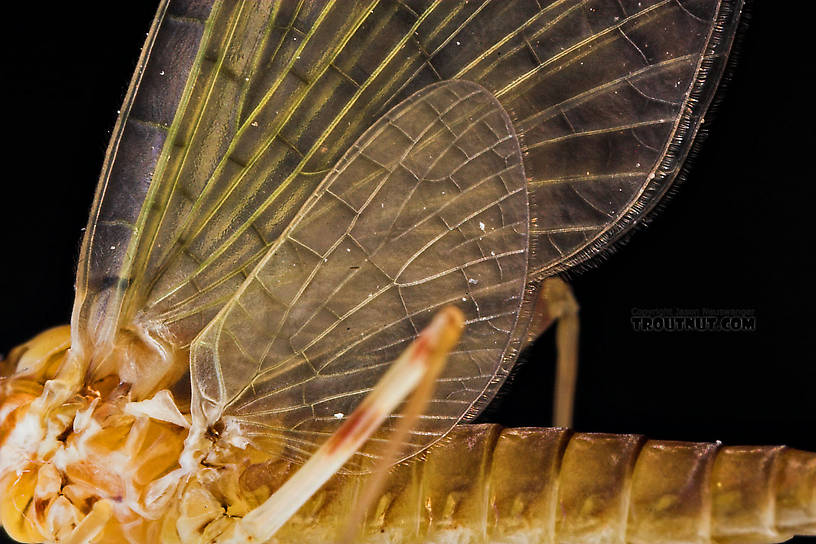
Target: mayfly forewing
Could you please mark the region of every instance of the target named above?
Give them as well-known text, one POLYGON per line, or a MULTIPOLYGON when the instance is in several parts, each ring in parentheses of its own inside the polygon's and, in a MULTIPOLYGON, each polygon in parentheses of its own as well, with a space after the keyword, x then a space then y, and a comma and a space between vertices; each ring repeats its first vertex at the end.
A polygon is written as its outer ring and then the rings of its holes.
MULTIPOLYGON (((239 430, 241 436, 290 458, 305 459, 342 423, 439 308, 452 303, 465 312, 466 328, 439 379, 427 409, 406 440, 404 455, 415 453, 440 437, 465 415, 514 359, 525 323, 519 319, 525 299, 528 215, 527 196, 521 154, 510 120, 493 96, 475 83, 450 81, 431 85, 398 104, 369 129, 332 170, 268 254, 258 264, 235 295, 195 341, 191 351, 194 412, 202 428, 222 419, 228 428, 239 430)), ((376 455, 400 414, 393 414, 372 441, 367 455, 376 455)))
POLYGON ((177 347, 185 347, 231 297, 350 144, 391 106, 432 82, 451 79, 474 80, 492 93, 509 113, 522 147, 531 196, 531 271, 536 277, 585 259, 633 223, 656 202, 674 178, 717 84, 742 2, 738 0, 610 2, 581 0, 482 2, 226 2, 170 2, 160 8, 155 39, 149 38, 142 78, 134 81, 104 173, 81 258, 74 332, 88 344, 106 344, 123 328, 150 330, 177 347))

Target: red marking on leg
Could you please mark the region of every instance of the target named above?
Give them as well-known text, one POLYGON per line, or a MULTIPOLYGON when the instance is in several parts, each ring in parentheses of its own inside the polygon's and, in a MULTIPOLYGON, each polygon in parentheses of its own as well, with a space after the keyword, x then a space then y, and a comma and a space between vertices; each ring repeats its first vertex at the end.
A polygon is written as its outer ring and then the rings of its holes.
POLYGON ((427 360, 427 356, 430 350, 428 339, 426 338, 426 334, 420 334, 414 342, 413 352, 410 360, 414 363, 426 364, 427 360))
POLYGON ((358 407, 329 440, 327 445, 329 454, 333 454, 342 447, 351 443, 370 432, 377 426, 377 421, 379 412, 364 403, 358 407))
POLYGON ((411 361, 415 363, 419 363, 426 365, 430 362, 429 355, 432 349, 431 342, 433 342, 434 349, 438 349, 440 338, 445 335, 444 331, 453 325, 457 310, 450 308, 445 308, 436 315, 430 325, 419 334, 412 346, 411 361), (444 319, 444 324, 439 324, 438 321, 444 319))

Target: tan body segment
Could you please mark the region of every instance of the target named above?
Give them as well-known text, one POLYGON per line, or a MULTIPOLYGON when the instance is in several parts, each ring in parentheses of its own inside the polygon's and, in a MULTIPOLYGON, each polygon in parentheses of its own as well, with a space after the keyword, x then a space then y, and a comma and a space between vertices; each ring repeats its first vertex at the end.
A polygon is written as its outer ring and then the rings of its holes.
MULTIPOLYGON (((423 460, 395 468, 378 504, 366 522, 364 542, 536 542, 545 543, 780 542, 796 534, 816 534, 816 455, 782 447, 722 447, 715 444, 653 441, 634 435, 588 434, 556 428, 528 428, 504 429, 495 425, 464 425, 456 427, 445 443, 431 449, 423 460)), ((314 498, 280 534, 280 542, 332 541, 334 527, 340 525, 362 482, 359 477, 338 477, 314 498)))
MULTIPOLYGON (((779 542, 798 534, 816 534, 816 454, 780 447, 735 447, 701 443, 650 441, 636 435, 586 434, 558 428, 505 428, 495 425, 461 425, 420 458, 395 467, 367 513, 360 542, 537 542, 546 543, 779 542)), ((48 417, 48 435, 21 465, 11 463, 10 438, 48 378, 58 367, 68 348, 60 329, 41 335, 9 358, 18 372, 11 378, 3 378, 0 437, 3 471, 0 487, 3 527, 20 541, 167 542, 192 543, 217 542, 241 517, 267 499, 300 465, 249 448, 241 449, 215 437, 209 453, 193 472, 183 473, 179 458, 187 432, 182 418, 172 423, 137 414, 124 389, 118 387, 87 389, 48 417)), ((367 480, 367 476, 335 475, 275 536, 273 542, 330 542, 339 538, 367 480)))

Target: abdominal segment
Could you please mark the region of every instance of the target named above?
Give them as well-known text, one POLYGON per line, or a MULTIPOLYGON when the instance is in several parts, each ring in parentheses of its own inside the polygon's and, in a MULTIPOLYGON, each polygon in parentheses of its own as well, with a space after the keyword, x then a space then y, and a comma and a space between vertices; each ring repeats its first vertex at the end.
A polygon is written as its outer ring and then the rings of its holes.
MULTIPOLYGON (((717 444, 653 441, 634 435, 590 434, 555 428, 504 429, 495 425, 462 425, 455 428, 445 442, 431 449, 423 459, 394 468, 378 502, 369 510, 360 542, 559 543, 600 542, 616 543, 709 542, 781 542, 797 534, 816 534, 816 454, 780 447, 724 447, 717 444)), ((337 477, 312 498, 278 535, 281 542, 330 541, 344 522, 362 483, 360 477, 337 477)))

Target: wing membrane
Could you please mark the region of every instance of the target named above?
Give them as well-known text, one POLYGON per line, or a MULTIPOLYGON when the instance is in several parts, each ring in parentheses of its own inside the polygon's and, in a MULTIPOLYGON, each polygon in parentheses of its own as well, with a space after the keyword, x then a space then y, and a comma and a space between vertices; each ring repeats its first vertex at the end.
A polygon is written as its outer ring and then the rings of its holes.
POLYGON ((134 282, 131 273, 132 259, 138 248, 144 246, 140 219, 151 205, 147 194, 162 185, 154 180, 154 172, 167 142, 171 124, 182 99, 184 87, 204 31, 209 9, 203 9, 194 2, 174 2, 163 1, 160 5, 124 102, 107 153, 82 246, 77 273, 75 302, 72 318, 72 349, 87 352, 90 359, 103 354, 110 348, 118 329, 127 318, 120 315, 124 294, 134 282))
POLYGON ((229 424, 241 424, 244 436, 286 444, 285 454, 299 459, 321 444, 320 437, 337 427, 376 383, 394 358, 411 342, 437 309, 454 303, 464 310, 469 324, 456 351, 452 353, 425 419, 411 435, 409 454, 428 445, 455 424, 514 356, 519 339, 514 337, 526 281, 528 210, 521 153, 509 119, 494 98, 480 86, 459 80, 433 85, 407 99, 374 124, 339 162, 232 299, 192 345, 192 371, 197 397, 194 402, 207 406, 209 425, 225 414, 229 424))
MULTIPOLYGON (((245 295, 265 254, 308 262, 315 240, 293 237, 293 221, 308 225, 304 204, 329 225, 350 211, 341 200, 314 204, 318 188, 351 145, 392 107, 427 86, 446 80, 470 80, 486 89, 509 115, 522 152, 530 219, 527 274, 529 299, 536 280, 587 259, 634 224, 667 191, 679 171, 719 81, 739 18, 742 0, 557 0, 546 3, 518 0, 363 2, 213 2, 188 0, 162 4, 106 161, 80 264, 73 327, 84 345, 108 345, 122 329, 144 329, 183 350, 229 303, 245 295)), ((277 329, 258 330, 258 342, 287 341, 286 335, 304 335, 307 329, 296 328, 300 299, 277 329)), ((253 380, 246 367, 211 364, 210 384, 253 380)), ((224 409, 236 392, 207 387, 202 395, 224 409)), ((210 327, 208 344, 212 351, 236 331, 210 327)), ((293 289, 306 285, 295 269, 286 274, 279 275, 293 289)), ((364 391, 362 384, 348 377, 336 391, 364 391)), ((286 423, 288 445, 294 448, 293 424, 286 423)), ((233 303, 229 312, 250 311, 250 305, 233 303)), ((361 195, 376 188, 359 179, 361 195)))

